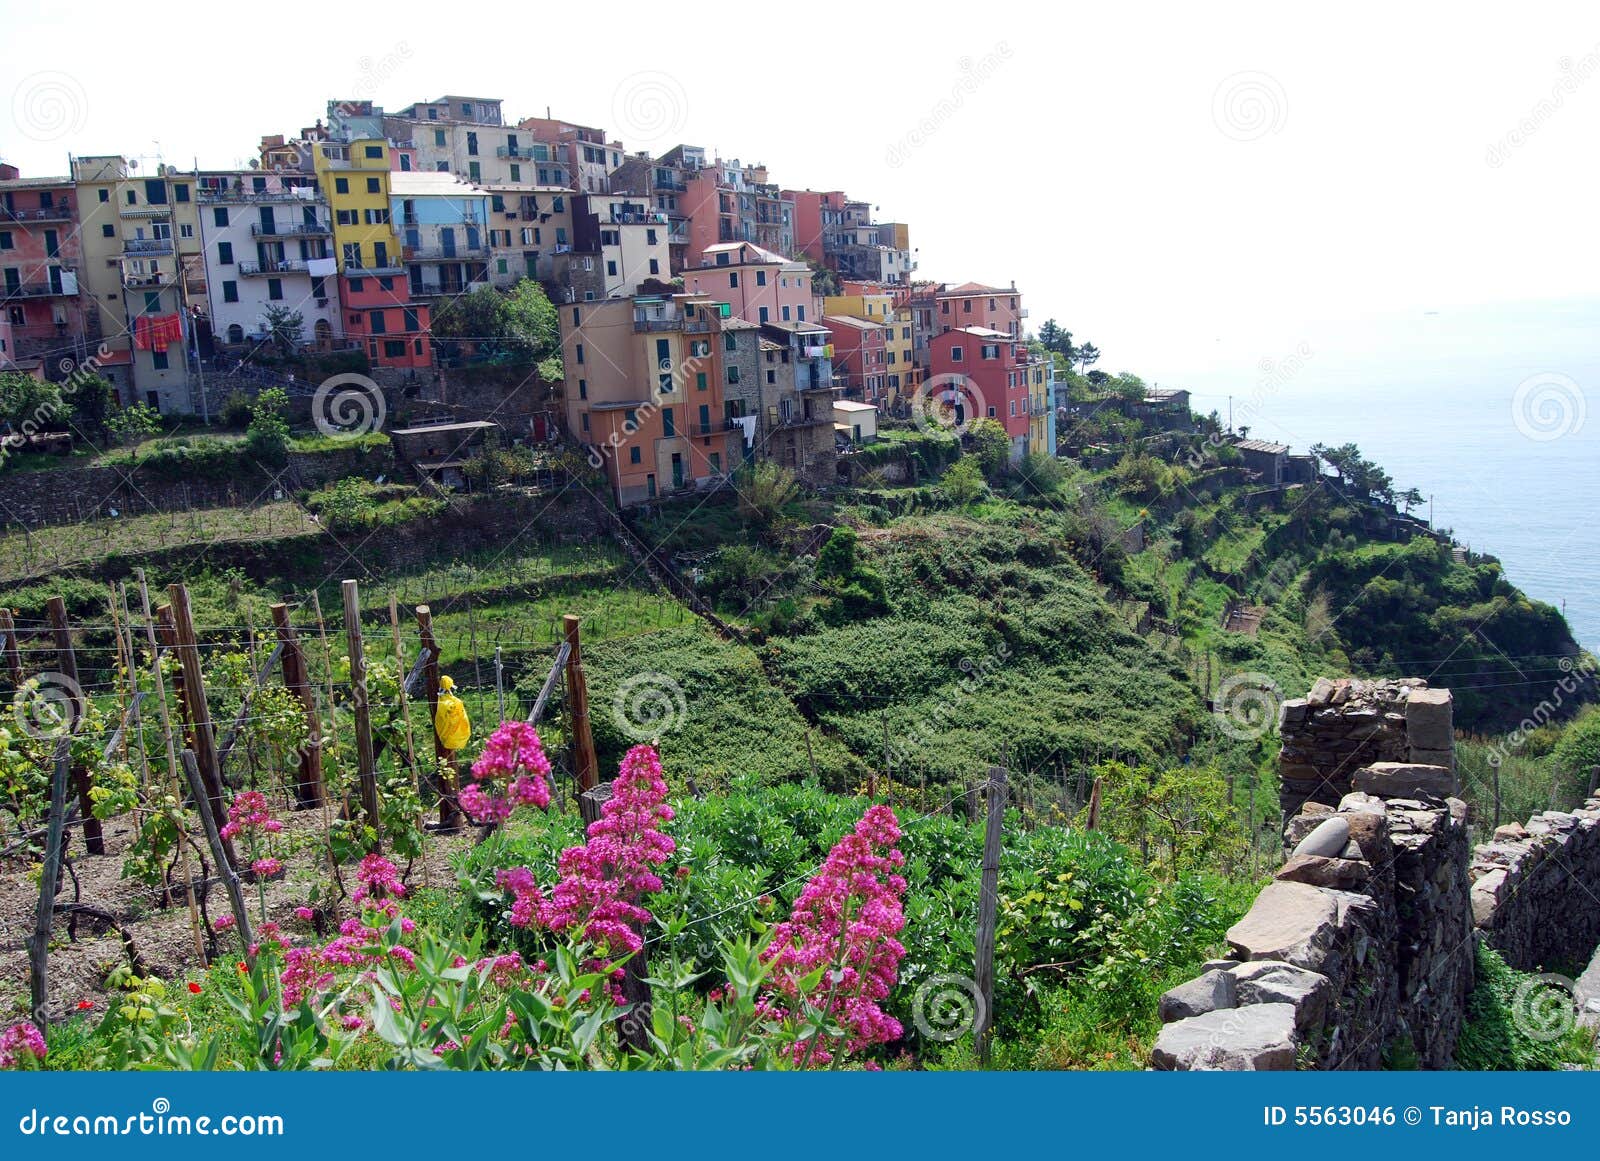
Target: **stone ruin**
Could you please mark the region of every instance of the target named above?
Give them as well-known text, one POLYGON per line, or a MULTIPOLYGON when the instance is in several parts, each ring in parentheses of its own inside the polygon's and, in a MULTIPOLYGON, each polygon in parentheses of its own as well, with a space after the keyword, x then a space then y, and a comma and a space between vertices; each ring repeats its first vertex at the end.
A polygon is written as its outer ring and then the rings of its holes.
POLYGON ((1286 820, 1294 817, 1307 800, 1333 807, 1354 788, 1355 772, 1382 762, 1442 767, 1454 773, 1453 704, 1450 690, 1429 688, 1426 681, 1418 678, 1371 680, 1347 679, 1319 679, 1305 698, 1286 700, 1280 708, 1279 729, 1282 746, 1279 762, 1281 814, 1286 820))
POLYGON ((1457 796, 1452 735, 1438 732, 1450 715, 1450 692, 1408 682, 1319 682, 1308 698, 1286 705, 1283 767, 1312 770, 1284 833, 1290 856, 1244 917, 1228 931, 1229 958, 1209 962, 1201 976, 1166 993, 1159 1004, 1163 1025, 1150 1059, 1155 1069, 1375 1069, 1398 1050, 1426 1069, 1449 1069, 1473 985, 1476 941, 1486 940, 1514 967, 1528 972, 1587 961, 1600 937, 1600 796, 1571 812, 1544 812, 1523 825, 1500 826, 1490 842, 1470 848, 1468 806, 1457 796))

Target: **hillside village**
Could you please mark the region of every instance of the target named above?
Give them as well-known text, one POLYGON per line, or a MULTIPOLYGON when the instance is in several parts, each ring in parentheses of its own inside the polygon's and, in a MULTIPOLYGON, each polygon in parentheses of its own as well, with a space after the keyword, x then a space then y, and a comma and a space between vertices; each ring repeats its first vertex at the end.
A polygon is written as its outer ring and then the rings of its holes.
MULTIPOLYGON (((701 973, 675 990, 706 1019, 757 1022, 756 999, 728 986, 846 835, 905 847, 903 958, 888 969, 873 1034, 832 1046, 864 1067, 1146 1068, 1555 1067, 1593 1064, 1593 1035, 1539 1039, 1510 1018, 1510 996, 1552 970, 1579 975, 1600 935, 1600 913, 1570 902, 1565 875, 1600 886, 1598 670, 1557 611, 1520 593, 1497 562, 1414 514, 1422 498, 1350 446, 1293 448, 1192 408, 1189 392, 1103 369, 1098 348, 1031 312, 1003 269, 928 280, 910 228, 863 199, 681 143, 656 156, 551 115, 509 120, 499 99, 447 95, 390 112, 366 100, 333 100, 312 127, 261 136, 249 167, 186 170, 157 159, 72 156, 60 178, 0 169, 0 692, 0 810, 16 840, 0 856, 1 1001, 52 1034, 53 1067, 122 1068, 141 1050, 179 1069, 205 1059, 192 1032, 234 1027, 236 928, 271 932, 238 966, 281 988, 333 931, 339 971, 369 965, 402 907, 437 967, 471 930, 488 1008, 560 962, 538 885, 569 872, 573 845, 621 808, 658 821, 670 796, 680 860, 617 946, 643 958, 647 926, 701 973), (114 997, 190 977, 155 1031, 121 1026, 114 997), (930 989, 955 979, 990 1013, 945 1034, 924 1019, 930 989), (56 924, 49 988, 24 923, 56 924)), ((320 1023, 287 1067, 413 1067, 421 1057, 391 1054, 359 979, 341 974, 344 1036, 320 1023)), ((543 1067, 618 1067, 642 1046, 613 1028, 627 993, 591 1053, 560 1054, 560 1012, 505 1025, 543 1067)), ((742 1064, 790 1068, 797 1040, 751 1031, 742 1064)), ((425 1023, 406 1034, 453 1067, 492 1067, 425 1023)), ((278 1067, 245 1036, 208 1059, 278 1067)), ((670 1046, 684 1067, 729 1065, 697 1039, 670 1046)))

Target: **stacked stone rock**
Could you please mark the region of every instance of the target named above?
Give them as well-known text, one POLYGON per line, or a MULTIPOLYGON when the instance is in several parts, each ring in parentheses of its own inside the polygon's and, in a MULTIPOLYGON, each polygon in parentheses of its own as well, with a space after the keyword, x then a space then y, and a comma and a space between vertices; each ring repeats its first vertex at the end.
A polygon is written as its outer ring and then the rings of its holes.
POLYGON ((1600 834, 1600 797, 1593 797, 1573 813, 1546 811, 1521 824, 1513 823, 1496 829, 1493 840, 1474 849, 1471 868, 1471 905, 1474 923, 1511 966, 1523 971, 1560 970, 1585 963, 1600 941, 1600 834))
POLYGON ((1280 708, 1279 725, 1282 747, 1279 758, 1281 812, 1285 819, 1294 818, 1307 800, 1334 807, 1352 789, 1354 772, 1377 762, 1404 762, 1453 768, 1453 709, 1450 691, 1429 689, 1425 680, 1414 678, 1377 680, 1319 679, 1305 698, 1285 701, 1280 708))

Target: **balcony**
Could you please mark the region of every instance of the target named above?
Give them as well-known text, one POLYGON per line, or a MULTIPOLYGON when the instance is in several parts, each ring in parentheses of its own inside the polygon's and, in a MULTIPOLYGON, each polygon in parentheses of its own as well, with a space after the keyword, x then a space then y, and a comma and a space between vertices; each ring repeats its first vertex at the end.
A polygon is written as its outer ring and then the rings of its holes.
POLYGON ((144 218, 171 217, 172 209, 171 205, 131 205, 124 204, 119 209, 119 216, 133 218, 144 218))
POLYGON ((173 241, 169 239, 161 239, 129 239, 124 241, 123 248, 124 254, 135 255, 169 255, 173 253, 173 241))
MULTIPOLYGON (((7 301, 17 299, 69 296, 69 292, 65 291, 59 283, 45 281, 25 283, 14 285, 5 285, 0 293, 0 297, 7 301)), ((75 296, 77 292, 70 292, 70 296, 75 296)))
POLYGON ((161 271, 152 274, 140 275, 124 275, 122 280, 124 288, 131 289, 156 289, 174 285, 161 271))
POLYGON ((264 262, 239 262, 238 273, 244 277, 267 276, 307 272, 308 266, 306 260, 281 260, 264 262))
POLYGON ((347 264, 342 271, 348 277, 382 277, 404 275, 407 271, 402 264, 378 266, 368 268, 358 265, 347 264))
POLYGON ((476 247, 461 246, 453 248, 429 247, 402 247, 404 261, 411 262, 486 261, 491 254, 488 245, 481 245, 476 247))
POLYGON ((526 160, 544 162, 549 162, 548 149, 540 150, 544 156, 535 156, 536 147, 531 145, 503 146, 496 147, 495 155, 499 158, 517 160, 526 160))
POLYGON ((31 210, 12 209, 0 206, 0 221, 24 223, 35 221, 65 221, 73 219, 73 207, 69 204, 36 208, 31 210))
POLYGON ((637 333, 684 333, 693 334, 710 333, 710 320, 698 319, 685 319, 680 316, 668 318, 650 318, 635 316, 632 329, 637 333))
POLYGON ((304 203, 312 200, 316 192, 316 186, 309 185, 302 187, 287 187, 275 190, 259 190, 236 187, 225 189, 199 189, 198 200, 203 203, 224 203, 228 202, 247 203, 287 202, 304 203))
POLYGON ((643 211, 639 212, 613 212, 604 219, 608 224, 632 224, 665 225, 669 224, 669 219, 666 213, 661 211, 643 211))
POLYGON ((688 426, 687 433, 697 437, 714 435, 738 429, 738 425, 731 419, 719 419, 708 424, 696 423, 688 426))
POLYGON ((268 227, 261 223, 251 224, 251 236, 270 238, 283 237, 329 236, 332 232, 331 226, 321 223, 306 223, 302 222, 268 227))

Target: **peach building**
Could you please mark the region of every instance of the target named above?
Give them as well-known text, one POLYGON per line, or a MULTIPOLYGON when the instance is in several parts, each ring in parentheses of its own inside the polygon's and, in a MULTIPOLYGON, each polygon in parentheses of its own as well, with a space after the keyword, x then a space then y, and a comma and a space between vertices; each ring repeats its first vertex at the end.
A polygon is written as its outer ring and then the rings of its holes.
POLYGON ((703 265, 682 271, 686 291, 713 295, 730 303, 734 315, 755 324, 816 321, 811 271, 805 262, 792 260, 749 242, 715 244, 706 250, 703 265))

